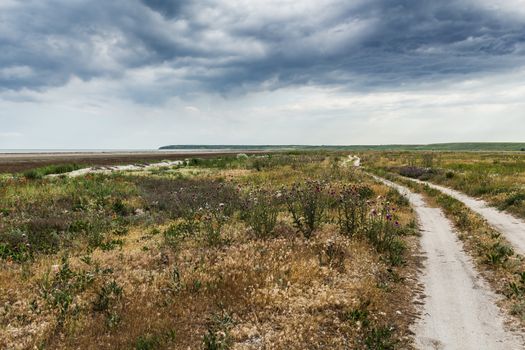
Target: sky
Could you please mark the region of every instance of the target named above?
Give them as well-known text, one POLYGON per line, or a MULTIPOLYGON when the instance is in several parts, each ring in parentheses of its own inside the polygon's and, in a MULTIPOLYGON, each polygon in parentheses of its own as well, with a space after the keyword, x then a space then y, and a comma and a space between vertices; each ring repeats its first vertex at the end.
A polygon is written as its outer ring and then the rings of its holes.
POLYGON ((0 149, 109 149, 148 149, 170 144, 364 144, 525 141, 525 0, 268 0, 262 1, 250 0, 0 0, 0 149))

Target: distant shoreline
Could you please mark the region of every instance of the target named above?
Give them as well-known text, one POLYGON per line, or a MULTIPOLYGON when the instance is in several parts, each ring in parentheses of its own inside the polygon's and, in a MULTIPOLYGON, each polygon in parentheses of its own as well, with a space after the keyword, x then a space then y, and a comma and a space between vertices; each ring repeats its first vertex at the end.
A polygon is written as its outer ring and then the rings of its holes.
POLYGON ((395 144, 373 145, 277 145, 173 145, 163 146, 158 149, 163 150, 178 150, 182 151, 186 149, 201 150, 235 150, 239 151, 246 150, 323 150, 356 151, 457 151, 525 151, 525 142, 466 142, 462 143, 446 143, 424 144, 395 144))

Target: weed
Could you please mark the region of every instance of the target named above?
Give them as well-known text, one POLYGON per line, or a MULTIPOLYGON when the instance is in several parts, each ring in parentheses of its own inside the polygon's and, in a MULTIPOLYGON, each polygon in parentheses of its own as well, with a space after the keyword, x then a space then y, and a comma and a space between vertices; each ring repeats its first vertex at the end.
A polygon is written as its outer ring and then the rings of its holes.
POLYGON ((118 247, 121 249, 124 244, 124 241, 120 239, 112 239, 102 242, 99 246, 99 248, 104 251, 109 251, 113 250, 118 247))
POLYGON ((138 350, 153 350, 158 348, 161 344, 161 342, 158 336, 154 335, 143 335, 138 338, 135 344, 135 349, 138 350))
POLYGON ((10 259, 19 262, 23 262, 29 260, 32 256, 31 248, 27 236, 24 232, 19 229, 14 229, 9 231, 0 233, 0 258, 5 259, 10 259))
POLYGON ((314 181, 310 180, 303 183, 295 183, 287 192, 285 198, 288 210, 292 217, 295 228, 304 235, 305 238, 310 238, 314 232, 321 224, 325 219, 325 215, 328 208, 329 198, 326 189, 326 184, 321 181, 314 181))
POLYGON ((70 267, 68 256, 64 256, 56 274, 52 276, 48 272, 44 277, 39 284, 40 293, 50 306, 58 311, 58 325, 61 326, 65 320, 71 305, 72 305, 75 294, 84 291, 86 287, 93 283, 96 274, 89 272, 74 271, 70 267))
POLYGON ((106 312, 110 307, 114 303, 119 300, 121 296, 123 291, 122 287, 118 285, 117 281, 111 281, 111 282, 104 284, 97 294, 97 296, 93 304, 93 310, 97 312, 106 312))
POLYGON ((487 249, 490 250, 486 254, 486 261, 493 265, 501 265, 507 262, 508 260, 514 253, 513 249, 509 246, 500 242, 495 242, 487 249))
POLYGON ((164 239, 165 244, 173 250, 177 251, 179 247, 181 242, 186 235, 188 231, 187 226, 181 223, 176 223, 169 226, 163 233, 164 239))
POLYGON ((374 350, 391 350, 395 349, 395 343, 392 339, 392 331, 389 327, 385 326, 381 326, 376 328, 376 327, 372 328, 368 331, 366 335, 365 342, 367 349, 374 350))
POLYGON ((250 226, 258 238, 262 238, 270 236, 273 232, 277 222, 277 217, 280 210, 280 199, 282 195, 280 191, 276 192, 272 192, 258 187, 257 189, 250 191, 244 201, 241 218, 250 226))
POLYGON ((222 202, 217 207, 213 207, 207 206, 203 211, 202 221, 207 242, 211 245, 215 245, 222 242, 221 235, 221 231, 223 226, 226 222, 228 217, 226 215, 224 210, 225 206, 222 202))
POLYGON ((223 312, 222 313, 214 315, 212 317, 208 322, 207 329, 207 333, 204 335, 203 340, 204 349, 209 350, 223 350, 230 349, 232 342, 229 332, 230 329, 233 325, 233 320, 227 313, 223 312))
POLYGON ((363 186, 349 186, 345 184, 341 190, 337 193, 332 189, 331 194, 337 196, 337 220, 341 233, 351 238, 358 230, 363 228, 366 224, 367 219, 368 205, 367 200, 372 196, 373 192, 369 187, 363 186))
POLYGON ((395 217, 395 208, 392 208, 387 202, 378 205, 380 206, 371 210, 366 231, 367 238, 378 251, 387 253, 388 262, 393 265, 401 265, 403 262, 403 255, 406 249, 405 245, 399 238, 402 231, 399 223, 395 217))

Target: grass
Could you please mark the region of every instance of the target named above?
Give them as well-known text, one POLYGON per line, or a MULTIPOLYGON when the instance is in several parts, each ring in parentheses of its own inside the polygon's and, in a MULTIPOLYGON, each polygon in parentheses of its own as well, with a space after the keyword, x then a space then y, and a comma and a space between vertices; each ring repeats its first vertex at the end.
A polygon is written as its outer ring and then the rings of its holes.
POLYGON ((61 174, 70 172, 82 168, 82 165, 72 164, 61 164, 59 165, 50 165, 29 170, 25 171, 23 174, 24 177, 28 179, 40 179, 47 175, 54 174, 61 174))
POLYGON ((380 167, 408 177, 417 178, 450 187, 475 197, 480 197, 499 209, 507 211, 521 218, 525 218, 525 153, 493 153, 437 152, 427 153, 405 152, 386 152, 382 153, 367 153, 363 155, 363 161, 376 167, 380 167))
POLYGON ((235 157, 193 162, 169 170, 64 178, 34 178, 16 177, 4 180, 1 187, 0 258, 0 304, 0 336, 8 348, 126 348, 145 349, 192 348, 221 349, 259 347, 278 349, 329 348, 337 349, 354 348, 376 349, 411 348, 409 325, 413 320, 413 305, 416 241, 413 212, 399 194, 373 182, 350 169, 339 167, 340 153, 309 152, 235 157))

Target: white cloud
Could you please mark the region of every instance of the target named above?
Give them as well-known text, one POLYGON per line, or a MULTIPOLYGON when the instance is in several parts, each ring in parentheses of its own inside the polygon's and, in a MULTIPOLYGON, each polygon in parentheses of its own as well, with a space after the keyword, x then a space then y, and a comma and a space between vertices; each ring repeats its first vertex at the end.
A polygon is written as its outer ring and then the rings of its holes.
POLYGON ((457 141, 523 141, 525 126, 525 87, 522 83, 525 79, 525 71, 517 71, 512 74, 490 76, 415 89, 379 92, 351 92, 341 88, 305 87, 292 87, 271 91, 254 92, 241 96, 230 97, 200 92, 184 99, 174 97, 162 104, 152 105, 138 104, 122 96, 120 92, 130 86, 126 76, 120 80, 94 79, 88 82, 73 78, 67 86, 31 94, 32 99, 25 102, 0 100, 0 125, 6 130, 18 130, 18 137, 0 137, 0 148, 154 148, 167 144, 269 144, 301 143, 306 144, 355 144, 422 143, 457 141))

